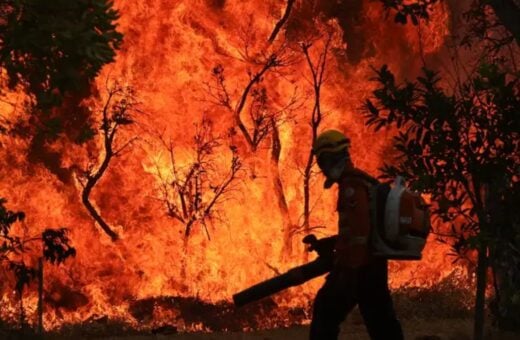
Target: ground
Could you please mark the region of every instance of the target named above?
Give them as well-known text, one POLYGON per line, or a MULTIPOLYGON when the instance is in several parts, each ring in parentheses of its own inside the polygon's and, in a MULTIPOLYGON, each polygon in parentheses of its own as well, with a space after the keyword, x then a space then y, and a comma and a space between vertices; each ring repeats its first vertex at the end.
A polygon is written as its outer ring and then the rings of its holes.
MULTIPOLYGON (((69 340, 95 339, 114 340, 150 340, 154 339, 179 340, 307 340, 309 331, 308 325, 299 326, 310 317, 310 305, 306 308, 284 308, 277 305, 273 300, 268 298, 238 309, 227 302, 211 304, 193 298, 161 297, 136 302, 130 309, 136 323, 119 322, 102 315, 90 318, 82 322, 64 326, 60 329, 48 332, 44 339, 69 340), (165 323, 154 327, 148 322, 156 311, 169 311, 176 310, 176 318, 164 319, 165 323), (184 324, 192 329, 198 325, 197 329, 213 329, 213 333, 203 332, 188 333, 177 332, 177 329, 182 329, 184 324), (272 330, 260 330, 266 327, 266 322, 271 325, 272 330), (294 325, 287 328, 280 328, 284 325, 294 325), (246 328, 254 331, 240 331, 246 328)), ((397 314, 402 323, 406 340, 472 340, 473 313, 470 307, 474 298, 468 289, 460 289, 458 285, 442 283, 430 288, 406 288, 393 292, 393 299, 397 314)), ((342 330, 339 340, 369 340, 361 315, 356 307, 342 326, 342 330)), ((500 333, 491 327, 492 316, 488 310, 486 314, 486 340, 520 340, 520 333, 500 333)), ((36 339, 34 333, 21 336, 20 332, 14 333, 13 328, 3 327, 0 323, 0 340, 15 340, 36 339)))
MULTIPOLYGON (((223 332, 211 333, 169 334, 161 334, 118 337, 105 337, 97 339, 114 340, 147 340, 151 339, 178 340, 289 340, 305 340, 308 336, 308 326, 295 326, 285 329, 280 329, 251 332, 235 332, 227 333, 223 332)), ((405 334, 405 339, 416 340, 470 340, 472 332, 472 320, 467 318, 461 319, 408 319, 402 321, 405 334)), ((343 325, 341 334, 338 340, 370 340, 362 323, 363 322, 354 315, 343 325)), ((485 339, 495 340, 516 340, 520 339, 520 334, 504 333, 500 334, 496 331, 492 331, 488 329, 486 333, 485 339)))

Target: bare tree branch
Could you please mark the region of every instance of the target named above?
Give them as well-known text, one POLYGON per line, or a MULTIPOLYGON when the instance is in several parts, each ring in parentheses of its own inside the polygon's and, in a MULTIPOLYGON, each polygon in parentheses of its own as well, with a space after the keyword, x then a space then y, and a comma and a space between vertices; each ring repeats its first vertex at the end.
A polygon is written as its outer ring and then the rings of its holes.
POLYGON ((136 136, 125 143, 120 147, 116 149, 114 145, 117 133, 120 127, 134 123, 132 117, 135 112, 136 101, 134 91, 129 87, 124 87, 116 83, 109 87, 107 79, 107 86, 108 96, 101 111, 102 115, 101 125, 100 129, 103 137, 104 154, 100 165, 94 170, 97 156, 90 159, 86 169, 82 171, 80 183, 83 187, 81 197, 84 205, 91 216, 100 226, 107 235, 115 242, 119 237, 102 217, 91 202, 90 197, 92 191, 109 167, 111 161, 136 140, 136 136))
POLYGON ((276 39, 276 37, 282 28, 288 20, 291 13, 292 8, 295 2, 295 0, 288 0, 286 8, 284 13, 282 17, 276 24, 268 40, 270 44, 271 43, 276 39))
MULTIPOLYGON (((302 59, 292 49, 290 54, 288 47, 285 43, 275 47, 275 51, 269 50, 263 50, 252 56, 249 48, 251 32, 247 31, 244 39, 245 53, 241 54, 245 62, 259 67, 255 73, 249 72, 249 80, 236 100, 232 99, 225 83, 224 69, 220 64, 213 69, 214 84, 205 84, 212 102, 226 109, 233 116, 235 125, 230 133, 235 134, 235 127, 241 133, 250 151, 256 152, 261 142, 271 136, 271 156, 270 169, 274 192, 279 206, 283 221, 284 239, 285 246, 283 256, 290 254, 292 246, 292 224, 279 169, 280 155, 282 147, 279 134, 278 126, 286 120, 294 118, 293 112, 303 105, 298 97, 296 86, 294 93, 286 104, 274 103, 268 92, 268 87, 263 85, 263 79, 268 73, 278 79, 286 79, 281 70, 295 63, 296 58, 302 59)), ((289 1, 291 7, 295 1, 289 1)))
POLYGON ((198 127, 193 140, 194 160, 186 166, 184 171, 180 170, 175 159, 174 146, 171 140, 167 142, 161 137, 162 144, 167 148, 170 159, 170 166, 169 173, 171 180, 164 178, 158 169, 158 174, 161 181, 160 188, 163 201, 167 209, 168 215, 184 225, 184 238, 188 239, 194 226, 199 225, 203 227, 209 240, 210 236, 206 223, 213 219, 216 207, 224 201, 226 197, 232 190, 232 184, 236 179, 242 165, 235 148, 231 147, 232 157, 228 172, 222 176, 218 176, 216 166, 212 157, 222 145, 219 139, 213 135, 210 120, 204 119, 198 127))
MULTIPOLYGON (((325 40, 324 47, 320 54, 316 63, 312 59, 310 53, 310 48, 313 46, 311 42, 302 43, 301 48, 307 62, 312 78, 311 78, 314 95, 314 103, 311 115, 310 123, 311 129, 311 146, 317 137, 319 127, 321 123, 323 115, 321 108, 321 90, 324 80, 325 71, 333 35, 333 31, 329 31, 325 40)), ((310 223, 310 182, 312 175, 312 169, 315 161, 313 152, 310 150, 306 165, 304 171, 303 181, 304 197, 303 226, 305 231, 309 231, 310 223)))
POLYGON ((265 76, 269 73, 290 65, 294 62, 288 52, 287 46, 283 44, 274 51, 262 51, 253 57, 249 55, 247 48, 249 39, 249 35, 245 38, 246 52, 244 55, 244 61, 255 66, 260 66, 256 72, 249 72, 249 80, 236 100, 233 100, 226 86, 223 65, 218 65, 212 69, 212 73, 214 85, 206 83, 206 89, 209 94, 210 102, 223 107, 231 113, 236 127, 243 136, 250 151, 255 152, 260 144, 270 132, 270 117, 279 113, 269 107, 267 89, 261 85, 265 76), (249 107, 249 116, 244 117, 249 107))

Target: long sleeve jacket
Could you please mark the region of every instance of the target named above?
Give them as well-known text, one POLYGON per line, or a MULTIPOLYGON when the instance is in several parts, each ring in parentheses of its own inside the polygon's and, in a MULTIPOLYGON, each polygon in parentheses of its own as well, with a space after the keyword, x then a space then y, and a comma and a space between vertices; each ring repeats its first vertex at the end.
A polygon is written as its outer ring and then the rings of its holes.
POLYGON ((338 194, 337 209, 339 217, 338 224, 339 229, 338 233, 339 237, 335 247, 336 257, 340 266, 345 267, 356 268, 367 264, 371 261, 370 246, 371 219, 370 218, 370 203, 369 190, 371 186, 377 184, 377 180, 366 173, 353 167, 348 167, 341 178, 338 182, 339 186, 338 194))

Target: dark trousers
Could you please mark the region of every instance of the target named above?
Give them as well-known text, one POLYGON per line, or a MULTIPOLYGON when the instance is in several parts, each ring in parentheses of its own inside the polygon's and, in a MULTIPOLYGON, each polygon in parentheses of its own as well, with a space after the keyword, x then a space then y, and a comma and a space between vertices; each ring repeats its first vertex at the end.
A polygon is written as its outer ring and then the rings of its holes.
POLYGON ((358 304, 370 337, 374 340, 403 340, 403 334, 400 324, 395 315, 393 304, 388 286, 388 278, 387 261, 379 259, 370 264, 356 269, 334 270, 329 274, 324 285, 318 292, 314 302, 313 315, 310 330, 310 340, 336 340, 340 330, 340 325, 344 320, 349 312, 358 304))

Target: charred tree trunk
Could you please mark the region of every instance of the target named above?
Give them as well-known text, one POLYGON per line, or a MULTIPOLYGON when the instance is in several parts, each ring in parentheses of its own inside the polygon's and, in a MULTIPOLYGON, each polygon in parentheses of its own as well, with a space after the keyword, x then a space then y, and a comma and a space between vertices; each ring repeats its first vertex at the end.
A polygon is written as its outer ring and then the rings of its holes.
POLYGON ((95 208, 90 201, 90 195, 94 187, 103 175, 107 169, 110 161, 113 156, 111 145, 107 148, 107 143, 105 143, 106 152, 105 157, 100 167, 97 172, 93 175, 88 175, 87 180, 82 192, 82 201, 84 205, 92 217, 100 226, 107 235, 114 241, 118 240, 118 236, 110 227, 104 220, 95 208))
POLYGON ((312 76, 311 80, 314 94, 314 103, 310 120, 311 132, 311 148, 304 171, 303 185, 304 195, 303 228, 304 233, 307 234, 310 232, 310 216, 311 212, 310 203, 310 182, 312 175, 312 170, 314 162, 314 154, 312 150, 312 145, 316 139, 322 119, 321 102, 321 88, 324 82, 324 78, 328 54, 332 38, 332 32, 328 32, 328 36, 323 48, 316 63, 312 61, 309 49, 313 45, 310 43, 302 44, 302 50, 312 76))
POLYGON ((488 256, 488 242, 486 241, 489 231, 489 226, 487 218, 487 213, 489 198, 489 188, 487 184, 474 181, 473 186, 477 194, 476 199, 479 223, 480 228, 479 233, 480 239, 477 249, 478 253, 476 275, 477 281, 475 303, 474 328, 474 340, 484 340, 485 313, 485 296, 487 284, 488 256))
POLYGON ((268 40, 271 43, 275 40, 278 34, 288 20, 291 13, 292 8, 296 0, 288 0, 286 8, 284 13, 282 17, 276 24, 268 40))
MULTIPOLYGON (((258 130, 259 126, 255 125, 252 133, 250 133, 242 118, 242 114, 246 105, 246 103, 254 86, 260 83, 265 74, 271 69, 276 67, 280 64, 277 56, 273 54, 267 60, 261 70, 254 75, 244 89, 240 98, 233 110, 235 124, 239 129, 243 135, 252 153, 256 152, 258 146, 261 141, 258 137, 258 130)), ((225 102, 228 107, 231 108, 228 97, 225 102)))
POLYGON ((484 340, 485 307, 485 296, 487 281, 487 271, 488 265, 487 248, 484 244, 478 249, 478 259, 476 275, 477 275, 477 285, 475 305, 474 328, 474 340, 484 340))
MULTIPOLYGON (((314 161, 314 155, 311 149, 309 154, 305 169, 304 170, 303 186, 304 192, 304 200, 303 223, 303 230, 306 235, 310 232, 310 181, 312 173, 312 169, 314 161)), ((313 129, 313 134, 312 141, 316 140, 316 135, 317 127, 313 129)))
POLYGON ((44 276, 44 272, 43 257, 38 258, 38 303, 37 307, 38 317, 38 327, 37 332, 40 337, 43 337, 43 329, 44 331, 43 322, 43 294, 44 276))
POLYGON ((189 238, 189 234, 184 234, 183 239, 182 251, 181 256, 181 267, 180 274, 182 281, 183 279, 183 284, 186 283, 187 275, 187 271, 186 271, 188 263, 188 254, 189 238))
MULTIPOLYGON (((302 225, 305 236, 311 232, 310 223, 311 208, 310 207, 310 182, 312 175, 312 169, 314 161, 314 154, 311 148, 306 166, 304 170, 303 189, 304 187, 304 200, 303 223, 302 225)), ((317 129, 319 125, 319 120, 317 124, 314 123, 314 119, 313 117, 312 132, 312 140, 313 144, 317 136, 317 129)), ((304 261, 308 261, 309 253, 304 251, 303 257, 304 261)), ((320 121, 321 119, 321 113, 320 115, 320 121)))
POLYGON ((89 200, 89 196, 94 186, 94 184, 87 186, 83 191, 82 196, 82 201, 85 207, 94 220, 98 223, 105 233, 110 237, 112 241, 117 241, 119 237, 110 227, 104 220, 89 200))
POLYGON ((106 172, 112 159, 120 155, 123 150, 133 142, 135 138, 129 140, 119 148, 114 147, 115 140, 119 127, 133 123, 131 112, 134 105, 131 91, 123 88, 116 84, 114 88, 108 89, 108 97, 102 110, 101 130, 103 137, 103 142, 104 154, 103 159, 97 170, 89 167, 84 173, 84 179, 82 195, 82 202, 92 217, 100 226, 107 235, 114 241, 118 240, 119 236, 110 227, 95 208, 90 201, 90 194, 95 186, 106 172), (123 99, 118 99, 120 95, 123 99))
POLYGON ((490 309, 498 328, 507 331, 520 331, 520 307, 513 299, 520 291, 520 250, 519 243, 515 237, 520 229, 515 224, 515 217, 518 199, 515 195, 515 188, 512 184, 512 177, 506 174, 495 174, 489 187, 489 194, 487 206, 487 210, 490 217, 490 226, 491 242, 489 246, 489 265, 493 272, 494 294, 490 309))
POLYGON ((281 150, 281 142, 279 136, 279 131, 273 118, 272 123, 272 139, 271 162, 271 174, 273 182, 274 192, 276 196, 278 206, 282 217, 283 225, 283 232, 284 248, 282 253, 282 257, 291 257, 293 250, 293 239, 295 228, 291 221, 289 210, 281 178, 279 165, 281 150))

